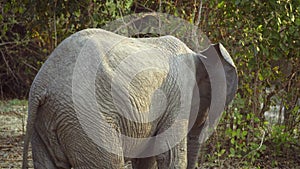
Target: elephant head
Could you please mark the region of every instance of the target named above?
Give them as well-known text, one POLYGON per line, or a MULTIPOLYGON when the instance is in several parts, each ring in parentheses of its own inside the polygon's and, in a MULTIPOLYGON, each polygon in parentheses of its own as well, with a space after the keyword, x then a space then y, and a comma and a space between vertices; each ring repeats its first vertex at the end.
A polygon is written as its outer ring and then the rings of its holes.
POLYGON ((232 101, 237 90, 238 82, 237 72, 236 67, 228 52, 221 43, 213 44, 196 56, 195 62, 196 66, 196 76, 200 98, 199 111, 195 122, 192 126, 188 136, 188 168, 194 168, 197 161, 201 143, 203 143, 208 137, 216 126, 221 116, 221 114, 225 107, 232 101))
MULTIPOLYGON (((226 98, 225 105, 227 106, 233 99, 237 90, 238 82, 237 72, 236 67, 232 59, 227 51, 221 43, 217 43, 219 44, 214 44, 212 45, 207 49, 200 53, 203 55, 207 57, 207 58, 217 56, 220 60, 222 64, 222 66, 220 66, 224 69, 226 84, 226 98)), ((206 61, 201 60, 204 62, 206 61)))

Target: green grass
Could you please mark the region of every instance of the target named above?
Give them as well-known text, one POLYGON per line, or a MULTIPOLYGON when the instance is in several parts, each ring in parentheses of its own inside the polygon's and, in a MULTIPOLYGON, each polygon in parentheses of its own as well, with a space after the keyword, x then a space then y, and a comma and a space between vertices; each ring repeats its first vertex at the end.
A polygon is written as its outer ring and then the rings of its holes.
POLYGON ((27 109, 28 101, 26 100, 22 100, 15 99, 11 100, 5 101, 0 101, 0 111, 1 113, 14 112, 22 112, 27 111, 27 109))

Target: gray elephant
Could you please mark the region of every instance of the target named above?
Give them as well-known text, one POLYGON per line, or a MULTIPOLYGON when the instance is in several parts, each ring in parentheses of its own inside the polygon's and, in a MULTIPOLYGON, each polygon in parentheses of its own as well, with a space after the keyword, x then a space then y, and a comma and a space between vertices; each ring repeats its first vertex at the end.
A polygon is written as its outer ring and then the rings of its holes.
POLYGON ((43 169, 70 168, 78 169, 85 168, 125 168, 126 162, 131 160, 132 168, 195 168, 200 144, 203 139, 204 127, 214 125, 221 114, 208 111, 214 109, 216 103, 221 107, 219 111, 232 100, 237 88, 237 75, 235 66, 225 48, 220 44, 212 45, 200 54, 195 53, 179 40, 171 36, 165 36, 157 38, 128 38, 100 29, 87 29, 74 34, 62 42, 53 52, 44 64, 34 80, 30 90, 27 128, 24 142, 23 169, 27 168, 27 159, 28 147, 31 139, 34 167, 43 169))

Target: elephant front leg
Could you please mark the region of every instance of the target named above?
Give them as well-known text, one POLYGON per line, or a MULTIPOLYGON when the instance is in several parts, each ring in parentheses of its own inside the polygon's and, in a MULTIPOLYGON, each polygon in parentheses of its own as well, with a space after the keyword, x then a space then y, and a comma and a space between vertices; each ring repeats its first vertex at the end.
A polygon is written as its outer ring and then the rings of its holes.
POLYGON ((199 152, 200 148, 199 135, 193 135, 189 134, 188 139, 188 165, 187 169, 195 169, 198 160, 199 152))
POLYGON ((200 135, 202 131, 203 133, 202 129, 204 126, 204 124, 203 123, 200 127, 196 127, 192 128, 190 132, 188 134, 187 146, 188 152, 188 165, 187 169, 195 169, 198 161, 199 154, 201 143, 205 140, 200 140, 200 135))

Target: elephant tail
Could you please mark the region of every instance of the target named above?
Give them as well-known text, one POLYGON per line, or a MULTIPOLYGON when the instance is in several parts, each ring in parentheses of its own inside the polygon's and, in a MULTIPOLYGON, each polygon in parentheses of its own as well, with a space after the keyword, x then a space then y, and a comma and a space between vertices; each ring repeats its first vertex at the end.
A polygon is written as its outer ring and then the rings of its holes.
POLYGON ((38 109, 40 105, 44 102, 45 98, 45 94, 44 92, 41 96, 30 94, 33 97, 29 97, 28 104, 28 117, 27 121, 26 130, 24 138, 23 153, 23 158, 22 169, 27 169, 28 167, 28 158, 29 144, 32 137, 33 132, 34 128, 34 123, 36 119, 38 109))

